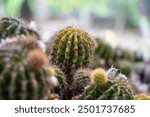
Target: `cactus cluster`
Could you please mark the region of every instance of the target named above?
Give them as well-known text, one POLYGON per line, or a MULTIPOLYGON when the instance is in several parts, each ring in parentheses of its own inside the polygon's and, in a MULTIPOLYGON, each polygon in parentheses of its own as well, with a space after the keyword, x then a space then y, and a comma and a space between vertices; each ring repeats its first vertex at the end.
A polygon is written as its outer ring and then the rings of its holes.
POLYGON ((82 93, 81 99, 92 100, 128 100, 133 99, 133 96, 132 91, 129 87, 126 81, 119 79, 107 79, 107 77, 103 74, 105 74, 107 73, 103 70, 99 68, 100 69, 96 69, 96 71, 93 71, 93 77, 91 78, 95 79, 93 83, 87 88, 83 94, 82 93), (102 82, 95 83, 100 80, 98 79, 102 79, 99 81, 104 81, 102 82), (102 74, 104 75, 101 75, 102 74))
POLYGON ((38 48, 33 44, 34 42, 30 42, 30 43, 26 41, 26 43, 17 42, 10 44, 10 45, 3 48, 0 48, 0 93, 0 99, 44 99, 47 94, 47 91, 52 84, 53 86, 53 84, 50 80, 50 76, 47 71, 45 67, 47 64, 48 60, 45 54, 38 48), (32 48, 30 44, 32 43, 32 48))
MULTIPOLYGON (((125 60, 133 62, 135 59, 135 55, 132 53, 126 50, 116 47, 117 48, 112 48, 111 45, 101 39, 97 38, 96 40, 97 44, 97 47, 95 49, 95 55, 96 55, 95 57, 99 56, 98 57, 103 60, 104 60, 104 64, 103 66, 103 64, 103 63, 98 63, 96 64, 101 64, 103 67, 105 65, 107 68, 111 67, 112 64, 115 64, 115 62, 121 59, 121 60, 125 60)), ((91 66, 93 66, 92 64, 91 66)))
MULTIPOLYGON (((91 36, 83 30, 74 26, 69 26, 62 29, 57 32, 53 37, 51 45, 47 50, 49 55, 49 58, 45 53, 46 48, 41 42, 39 34, 29 26, 23 22, 19 19, 10 17, 5 17, 0 20, 0 99, 48 99, 52 100, 61 99, 65 99, 102 100, 118 100, 145 99, 149 99, 149 97, 143 95, 133 96, 133 87, 130 82, 127 78, 131 71, 131 64, 126 62, 125 60, 133 62, 134 58, 131 53, 126 51, 119 48, 113 48, 108 44, 101 40, 97 39, 97 47, 94 52, 96 58, 92 59, 93 52, 95 43, 91 36), (121 74, 119 70, 113 67, 106 72, 103 68, 98 68, 94 70, 90 69, 88 65, 91 61, 94 62, 94 66, 98 67, 106 65, 105 67, 106 69, 113 65, 118 68, 120 68, 123 74, 121 74)), ((138 61, 141 58, 137 58, 138 61)))
POLYGON ((38 39, 39 39, 39 35, 36 31, 31 28, 29 28, 29 26, 24 24, 21 20, 16 18, 10 17, 3 17, 0 21, 0 40, 3 39, 10 37, 18 36, 23 35, 27 36, 29 35, 34 36, 38 39))

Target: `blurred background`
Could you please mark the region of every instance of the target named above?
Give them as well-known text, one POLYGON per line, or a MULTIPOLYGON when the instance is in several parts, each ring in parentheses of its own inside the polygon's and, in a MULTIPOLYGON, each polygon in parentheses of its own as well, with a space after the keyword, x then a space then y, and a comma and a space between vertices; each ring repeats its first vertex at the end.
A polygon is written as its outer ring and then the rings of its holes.
MULTIPOLYGON (((23 19, 28 22, 32 21, 32 20, 36 22, 39 31, 44 41, 49 41, 55 32, 61 28, 68 25, 73 25, 78 26, 83 28, 87 31, 94 37, 99 40, 102 40, 112 48, 120 48, 127 51, 136 56, 136 60, 130 62, 132 63, 122 63, 131 67, 129 77, 134 81, 141 91, 149 92, 150 90, 150 30, 150 0, 0 0, 0 17, 7 16, 16 16, 23 19)), ((93 64, 99 65, 98 64, 102 65, 102 61, 99 59, 103 58, 105 62, 107 67, 109 63, 114 64, 107 60, 106 60, 105 56, 99 55, 101 52, 98 55, 99 58, 97 63, 91 64, 92 68, 96 68, 93 64)), ((96 58, 92 61, 94 61, 98 58, 96 58)))

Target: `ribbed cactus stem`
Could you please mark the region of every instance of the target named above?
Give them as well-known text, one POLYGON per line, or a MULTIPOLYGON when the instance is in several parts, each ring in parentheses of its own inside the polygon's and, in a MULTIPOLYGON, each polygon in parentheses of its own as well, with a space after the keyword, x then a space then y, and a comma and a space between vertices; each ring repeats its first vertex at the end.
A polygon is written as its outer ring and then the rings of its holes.
MULTIPOLYGON (((52 82, 50 80, 50 76, 45 68, 45 67, 47 64, 48 59, 42 50, 41 50, 37 47, 32 47, 32 50, 30 47, 32 46, 27 46, 27 44, 19 42, 18 44, 16 43, 9 44, 9 46, 8 47, 0 48, 0 95, 0 99, 45 99, 46 95, 47 95, 47 91, 50 87, 52 84, 52 82)), ((30 44, 32 43, 27 43, 30 44)))
MULTIPOLYGON (((70 95, 73 89, 74 78, 75 72, 76 70, 82 67, 85 67, 89 62, 91 54, 92 56, 93 44, 92 39, 88 33, 82 30, 72 26, 69 26, 65 28, 60 30, 56 35, 54 38, 54 41, 52 45, 52 49, 51 53, 52 59, 53 64, 56 64, 64 73, 68 85, 65 92, 67 91, 68 95, 70 95)), ((68 97, 71 98, 71 96, 68 97)))

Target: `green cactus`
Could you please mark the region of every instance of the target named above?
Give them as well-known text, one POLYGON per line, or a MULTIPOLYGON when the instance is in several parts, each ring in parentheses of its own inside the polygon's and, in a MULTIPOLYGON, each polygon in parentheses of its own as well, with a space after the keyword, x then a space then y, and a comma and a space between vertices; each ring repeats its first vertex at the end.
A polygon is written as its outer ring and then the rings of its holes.
POLYGON ((97 45, 97 47, 95 49, 95 55, 99 57, 101 61, 105 61, 102 63, 100 63, 102 64, 98 67, 103 66, 105 65, 105 67, 109 68, 109 66, 110 68, 113 63, 114 54, 115 54, 114 50, 109 44, 102 40, 98 38, 96 39, 97 45))
POLYGON ((103 85, 104 84, 108 81, 107 74, 105 70, 101 68, 98 68, 94 70, 91 74, 91 78, 94 84, 99 85, 103 85))
POLYGON ((131 52, 130 52, 119 47, 115 48, 113 48, 106 42, 99 38, 96 39, 97 45, 97 47, 95 49, 95 54, 99 56, 101 59, 105 59, 107 61, 111 59, 115 61, 119 59, 123 59, 131 61, 134 61, 134 57, 131 52))
POLYGON ((128 77, 129 77, 132 71, 132 63, 126 60, 118 60, 118 62, 117 60, 115 64, 116 68, 120 69, 122 73, 128 77))
POLYGON ((107 79, 107 77, 104 70, 103 70, 99 68, 94 71, 93 70, 92 76, 93 82, 85 91, 81 96, 81 99, 90 100, 114 100, 112 99, 117 100, 126 100, 133 99, 133 95, 132 90, 128 84, 128 82, 123 79, 112 79, 114 78, 107 79))
POLYGON ((122 55, 120 59, 124 59, 130 61, 134 61, 134 55, 133 54, 135 53, 131 53, 131 52, 127 50, 123 50, 122 53, 122 55))
POLYGON ((99 56, 101 59, 105 59, 106 61, 106 62, 111 59, 113 58, 114 53, 113 49, 110 45, 98 38, 97 41, 97 48, 95 50, 95 54, 99 56))
POLYGON ((70 72, 74 71, 79 68, 87 65, 89 62, 90 57, 92 53, 92 47, 91 38, 89 34, 75 27, 70 26, 64 29, 60 30, 54 38, 54 41, 52 46, 53 48, 51 53, 52 57, 52 62, 59 66, 65 73, 66 74, 70 74, 70 72))
POLYGON ((39 34, 34 30, 33 30, 24 24, 23 23, 22 21, 16 18, 8 17, 3 17, 0 21, 0 40, 3 39, 8 38, 6 37, 11 37, 23 35, 28 35, 35 36, 38 40, 39 38, 39 34))
POLYGON ((75 75, 75 79, 74 77, 75 81, 76 91, 77 92, 76 95, 78 95, 84 92, 85 88, 90 84, 91 80, 89 76, 87 75, 82 71, 78 71, 75 75))
POLYGON ((23 48, 26 46, 22 46, 20 42, 18 44, 14 44, 14 46, 10 46, 5 48, 0 48, 0 95, 0 99, 44 99, 47 94, 47 91, 52 84, 51 80, 50 82, 50 77, 48 73, 45 68, 46 65, 48 61, 46 56, 40 49, 32 48, 23 48))
POLYGON ((86 90, 82 95, 81 98, 87 100, 129 100, 133 99, 133 97, 131 89, 124 83, 122 81, 108 80, 108 82, 102 85, 97 85, 93 84, 89 87, 86 90))
POLYGON ((52 63, 56 65, 64 72, 65 78, 65 79, 68 84, 65 88, 64 93, 64 99, 71 99, 74 94, 74 90, 75 90, 73 86, 74 80, 74 75, 76 70, 82 67, 85 67, 89 63, 93 48, 94 43, 88 33, 82 30, 72 26, 69 26, 65 28, 60 30, 54 37, 54 41, 52 44, 52 49, 51 53, 52 63))
POLYGON ((64 76, 62 72, 61 72, 57 66, 51 66, 53 67, 49 68, 50 73, 51 71, 51 76, 55 76, 57 78, 58 82, 57 86, 53 88, 52 92, 59 95, 60 97, 62 95, 62 91, 65 87, 67 84, 65 80, 64 81, 64 76))
POLYGON ((133 62, 135 58, 134 59, 134 55, 132 55, 133 53, 129 51, 119 48, 115 48, 114 52, 115 50, 115 53, 113 59, 115 61, 119 60, 120 59, 128 60, 129 61, 133 62))

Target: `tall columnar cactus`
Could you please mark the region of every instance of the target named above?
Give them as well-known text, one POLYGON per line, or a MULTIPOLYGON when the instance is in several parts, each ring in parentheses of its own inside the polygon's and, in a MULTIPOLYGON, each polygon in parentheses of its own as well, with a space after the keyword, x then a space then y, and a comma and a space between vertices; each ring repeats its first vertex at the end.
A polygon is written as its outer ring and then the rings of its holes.
POLYGON ((95 76, 97 77, 93 78, 98 80, 93 80, 94 82, 87 88, 83 94, 82 93, 81 99, 94 100, 109 100, 113 99, 118 100, 126 100, 133 99, 132 91, 129 87, 126 81, 119 79, 113 79, 103 80, 106 79, 105 75, 101 75, 99 74, 103 74, 105 73, 100 70, 100 72, 98 72, 98 69, 96 73, 94 70, 94 76, 95 76), (104 79, 99 81, 106 81, 108 82, 96 82, 100 80, 98 79, 104 79), (101 76, 99 77, 96 76, 101 76))
POLYGON ((39 38, 39 34, 34 30, 28 26, 26 25, 20 20, 16 18, 8 17, 3 17, 0 21, 0 40, 3 39, 10 37, 18 36, 23 35, 30 35, 35 36, 38 40, 39 38))
POLYGON ((50 76, 45 67, 47 64, 47 60, 48 62, 46 55, 38 48, 23 48, 26 46, 22 46, 20 42, 17 46, 10 46, 7 48, 1 48, 0 51, 0 99, 44 99, 50 86, 54 85, 53 84, 50 79, 50 76))
POLYGON ((65 91, 64 89, 64 99, 71 99, 74 94, 74 90, 75 90, 73 85, 74 81, 74 75, 76 70, 82 67, 85 67, 89 62, 90 58, 92 54, 93 46, 94 44, 89 34, 86 32, 82 30, 72 26, 69 26, 65 28, 60 30, 54 37, 54 41, 52 45, 52 49, 51 54, 53 64, 57 65, 64 73, 66 81, 68 84, 66 87, 65 91))

